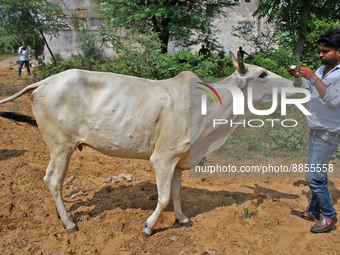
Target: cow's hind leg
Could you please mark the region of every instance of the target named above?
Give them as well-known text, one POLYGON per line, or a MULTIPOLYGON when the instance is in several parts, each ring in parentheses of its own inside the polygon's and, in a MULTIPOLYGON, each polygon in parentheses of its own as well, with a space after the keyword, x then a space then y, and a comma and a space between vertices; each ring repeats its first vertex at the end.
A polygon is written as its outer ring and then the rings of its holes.
POLYGON ((56 204, 57 210, 64 226, 65 226, 68 232, 72 232, 77 230, 76 224, 70 219, 62 198, 62 183, 66 173, 68 166, 70 158, 74 150, 74 147, 68 146, 57 146, 52 148, 50 152, 51 159, 48 166, 44 180, 48 186, 51 192, 56 204))
POLYGON ((176 219, 181 225, 186 226, 190 226, 192 225, 190 221, 183 213, 181 207, 181 199, 180 201, 181 195, 181 182, 182 170, 178 168, 176 168, 173 176, 172 183, 172 188, 171 188, 173 200, 174 210, 174 212, 176 219))
POLYGON ((173 159, 170 161, 165 161, 161 157, 157 157, 153 155, 150 160, 152 163, 155 169, 158 194, 158 201, 157 206, 155 210, 145 223, 142 232, 142 236, 145 238, 150 236, 155 225, 161 213, 165 209, 169 202, 171 190, 171 186, 174 170, 178 160, 173 159))

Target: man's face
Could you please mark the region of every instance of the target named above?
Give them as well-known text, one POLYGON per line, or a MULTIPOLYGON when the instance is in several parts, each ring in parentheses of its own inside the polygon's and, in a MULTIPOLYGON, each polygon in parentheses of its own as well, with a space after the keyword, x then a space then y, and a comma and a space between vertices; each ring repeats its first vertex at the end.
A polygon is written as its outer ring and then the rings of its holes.
POLYGON ((333 66, 339 64, 340 64, 340 49, 337 49, 323 45, 320 45, 319 50, 320 48, 320 59, 322 64, 328 66, 333 66))

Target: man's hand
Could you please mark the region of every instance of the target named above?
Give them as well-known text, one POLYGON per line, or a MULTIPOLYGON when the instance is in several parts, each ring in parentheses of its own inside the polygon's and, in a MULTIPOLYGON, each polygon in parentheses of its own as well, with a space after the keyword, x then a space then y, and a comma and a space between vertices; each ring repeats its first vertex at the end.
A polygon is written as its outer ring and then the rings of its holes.
POLYGON ((299 78, 300 76, 300 75, 299 71, 297 67, 293 68, 290 66, 288 66, 287 69, 288 73, 292 76, 296 78, 299 78))
POLYGON ((300 71, 299 71, 301 76, 308 80, 309 80, 316 76, 312 70, 308 67, 302 66, 301 68, 300 66, 300 71))

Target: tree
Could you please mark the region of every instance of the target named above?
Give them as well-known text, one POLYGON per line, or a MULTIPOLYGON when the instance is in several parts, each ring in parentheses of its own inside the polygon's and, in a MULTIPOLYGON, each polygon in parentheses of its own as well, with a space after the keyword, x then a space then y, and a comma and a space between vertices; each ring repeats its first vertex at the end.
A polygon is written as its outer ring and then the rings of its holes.
POLYGON ((232 35, 236 37, 238 37, 244 40, 246 45, 248 45, 252 48, 254 48, 256 52, 268 52, 274 49, 274 47, 278 41, 278 35, 271 29, 267 27, 266 30, 257 31, 255 24, 255 21, 251 20, 243 20, 237 23, 237 25, 233 26, 233 30, 232 35))
POLYGON ((145 34, 151 31, 157 33, 162 44, 162 52, 166 53, 168 48, 168 44, 170 40, 176 41, 177 45, 187 46, 201 42, 213 42, 215 29, 212 23, 214 17, 218 15, 227 15, 222 8, 236 5, 229 0, 94 0, 98 5, 101 12, 106 21, 106 26, 111 29, 122 28, 126 31, 135 32, 139 34, 145 34))
POLYGON ((329 22, 339 20, 340 2, 337 0, 312 0, 308 1, 304 0, 259 0, 258 7, 254 14, 256 16, 261 18, 266 17, 268 21, 275 24, 276 28, 283 36, 283 37, 290 38, 293 45, 294 51, 300 58, 302 55, 307 35, 312 32, 310 24, 313 14, 316 19, 327 19, 329 22))
POLYGON ((14 52, 15 48, 13 46, 17 44, 18 40, 17 36, 12 34, 10 34, 6 31, 4 29, 0 29, 0 53, 5 53, 14 52))
POLYGON ((56 36, 61 28, 65 28, 66 24, 66 17, 61 8, 57 5, 47 1, 48 0, 23 0, 19 1, 7 0, 0 0, 0 26, 8 33, 14 34, 24 40, 35 44, 35 48, 37 48, 39 43, 38 42, 42 39, 45 43, 52 56, 54 63, 56 63, 54 56, 47 42, 44 34, 50 34, 56 36))

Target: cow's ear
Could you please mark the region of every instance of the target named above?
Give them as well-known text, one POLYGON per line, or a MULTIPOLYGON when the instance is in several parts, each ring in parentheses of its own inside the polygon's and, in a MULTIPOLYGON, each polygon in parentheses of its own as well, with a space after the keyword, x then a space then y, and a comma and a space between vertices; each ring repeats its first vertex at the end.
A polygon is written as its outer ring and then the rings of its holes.
POLYGON ((241 74, 246 72, 246 70, 245 66, 243 62, 243 60, 240 54, 238 54, 238 59, 235 58, 234 54, 230 51, 229 51, 232 61, 233 65, 236 71, 237 70, 240 74, 241 72, 241 74))

